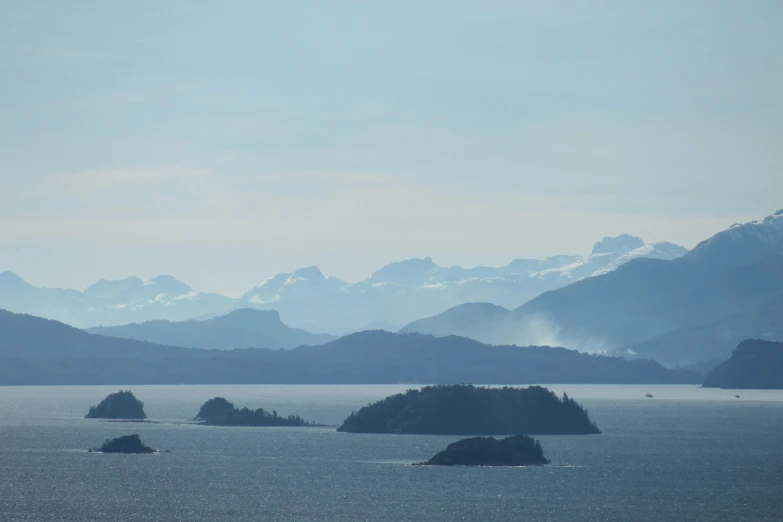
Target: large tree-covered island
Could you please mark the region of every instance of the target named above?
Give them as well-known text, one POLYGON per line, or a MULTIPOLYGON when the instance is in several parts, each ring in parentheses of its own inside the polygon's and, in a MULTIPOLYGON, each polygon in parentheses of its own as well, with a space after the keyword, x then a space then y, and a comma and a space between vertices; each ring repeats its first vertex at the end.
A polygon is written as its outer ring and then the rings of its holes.
POLYGON ((350 415, 337 430, 343 432, 366 433, 433 434, 458 435, 539 434, 599 434, 599 430, 584 408, 566 395, 560 398, 548 389, 538 386, 523 388, 492 388, 469 385, 437 385, 394 395, 364 407, 350 415))
POLYGON ((219 426, 238 426, 261 427, 286 426, 315 426, 317 425, 306 421, 297 415, 279 416, 275 410, 271 412, 262 408, 252 410, 246 407, 239 409, 223 397, 216 397, 205 402, 201 407, 195 419, 206 425, 219 426))
POLYGON ((540 442, 524 435, 514 435, 499 440, 492 437, 478 437, 463 439, 448 445, 446 449, 438 453, 428 461, 419 463, 416 465, 471 466, 514 466, 543 465, 551 462, 544 456, 540 442))
POLYGON ((135 397, 131 391, 127 390, 121 390, 107 396, 96 406, 91 406, 85 417, 90 418, 118 419, 129 420, 142 420, 146 418, 142 402, 135 397))
POLYGON ((127 435, 112 439, 107 439, 99 449, 91 450, 91 452, 110 453, 135 454, 140 454, 155 453, 156 450, 145 445, 141 440, 137 433, 132 435, 127 435))

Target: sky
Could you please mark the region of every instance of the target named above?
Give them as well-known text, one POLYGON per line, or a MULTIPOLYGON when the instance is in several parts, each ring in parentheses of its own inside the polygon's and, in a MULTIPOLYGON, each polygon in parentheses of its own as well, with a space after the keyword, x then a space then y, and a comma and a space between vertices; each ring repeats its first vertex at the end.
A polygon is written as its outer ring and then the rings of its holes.
POLYGON ((601 237, 630 232, 647 240, 670 240, 689 247, 734 223, 761 218, 783 207, 783 1, 592 1, 219 1, 0 1, 0 270, 12 270, 34 285, 83 288, 99 279, 172 274, 198 289, 237 296, 276 273, 316 264, 327 274, 355 282, 392 260, 428 256, 441 265, 505 265, 514 258, 586 253, 601 237))

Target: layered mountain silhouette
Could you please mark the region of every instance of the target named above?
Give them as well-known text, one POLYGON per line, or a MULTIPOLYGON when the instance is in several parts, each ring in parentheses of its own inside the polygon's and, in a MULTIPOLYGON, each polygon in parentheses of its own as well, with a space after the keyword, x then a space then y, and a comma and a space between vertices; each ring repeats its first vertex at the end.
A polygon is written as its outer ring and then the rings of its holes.
POLYGON ((179 321, 220 316, 239 308, 277 310, 287 325, 311 331, 341 334, 373 327, 394 330, 413 320, 435 314, 466 302, 487 302, 508 308, 518 306, 539 294, 591 276, 611 271, 628 261, 640 257, 670 259, 683 255, 688 250, 667 242, 645 243, 636 236, 624 235, 599 241, 588 256, 554 256, 543 260, 517 259, 503 267, 438 267, 431 258, 411 259, 386 265, 362 281, 350 283, 325 275, 315 266, 276 275, 235 299, 216 294, 198 292, 172 276, 164 275, 145 281, 135 276, 119 280, 102 280, 81 291, 33 287, 11 272, 0 273, 0 308, 58 320, 78 327, 115 326, 156 320, 179 321))
POLYGON ((444 311, 453 306, 469 302, 486 302, 505 307, 517 306, 543 292, 601 273, 608 272, 637 257, 672 259, 687 252, 686 248, 664 242, 646 244, 637 237, 625 235, 614 238, 606 238, 597 244, 589 256, 555 256, 542 260, 518 259, 502 267, 481 267, 469 268, 437 266, 431 258, 411 259, 387 265, 364 280, 354 283, 347 283, 336 278, 326 277, 315 266, 276 276, 248 292, 240 299, 241 306, 278 310, 287 323, 312 331, 343 332, 358 330, 372 324, 403 325, 415 319, 444 311))
POLYGON ((576 383, 697 383, 702 379, 699 374, 682 370, 669 370, 655 362, 585 354, 560 348, 534 347, 489 346, 461 337, 440 338, 415 334, 397 334, 381 331, 368 331, 349 335, 320 346, 304 346, 289 350, 252 349, 214 350, 175 347, 91 334, 52 320, 0 311, 0 385, 21 384, 141 384, 321 383, 346 384, 409 382, 446 383, 480 382, 489 384, 576 383))
POLYGON ((783 340, 783 294, 759 306, 750 308, 744 311, 723 316, 708 323, 678 329, 628 347, 631 352, 641 357, 669 360, 679 360, 682 354, 686 354, 694 360, 724 359, 741 341, 752 338, 764 340, 783 340))
POLYGON ((465 306, 451 309, 441 314, 409 324, 401 331, 445 335, 456 333, 493 344, 540 344, 541 339, 572 348, 605 351, 632 356, 641 355, 672 365, 686 365, 713 358, 727 358, 738 341, 748 336, 781 339, 781 329, 774 320, 783 295, 783 210, 761 221, 735 225, 702 242, 692 251, 677 259, 634 259, 608 273, 581 280, 563 288, 544 293, 512 311, 494 310, 490 313, 465 314, 465 306))
POLYGON ((119 359, 130 357, 141 360, 158 361, 162 359, 183 357, 191 355, 197 356, 207 352, 200 350, 194 350, 180 347, 156 345, 146 342, 128 339, 122 339, 91 334, 57 321, 0 310, 0 357, 3 361, 4 373, 22 372, 33 361, 56 361, 66 359, 119 359))
POLYGON ((102 335, 148 341, 159 344, 209 349, 256 348, 289 349, 302 345, 320 345, 337 338, 327 334, 314 334, 300 329, 290 328, 281 321, 278 312, 271 310, 239 309, 212 319, 175 322, 161 320, 120 326, 90 328, 88 332, 102 335))
POLYGON ((115 325, 161 319, 180 321, 207 315, 222 315, 235 308, 236 300, 215 293, 199 293, 172 276, 159 276, 147 281, 134 277, 112 281, 102 280, 90 286, 83 292, 76 290, 34 287, 11 272, 1 272, 0 277, 0 308, 19 313, 24 313, 56 320, 78 327, 88 327, 100 325, 115 325))

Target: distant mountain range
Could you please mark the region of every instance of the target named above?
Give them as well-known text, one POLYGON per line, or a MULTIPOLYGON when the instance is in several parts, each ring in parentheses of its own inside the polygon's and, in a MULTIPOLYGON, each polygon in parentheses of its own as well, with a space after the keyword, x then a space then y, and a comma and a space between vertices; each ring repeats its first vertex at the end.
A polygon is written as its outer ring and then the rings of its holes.
POLYGON ((216 294, 198 292, 172 276, 159 276, 148 281, 135 277, 112 281, 102 280, 81 291, 33 287, 11 272, 0 273, 0 308, 58 320, 77 327, 113 326, 157 320, 179 321, 217 317, 239 307, 278 311, 287 325, 312 331, 340 334, 371 328, 394 330, 413 320, 435 314, 465 302, 489 302, 505 307, 515 307, 542 293, 593 276, 611 272, 628 261, 638 258, 672 259, 684 255, 688 249, 666 242, 645 243, 636 236, 623 235, 598 242, 588 256, 560 255, 541 260, 518 259, 502 267, 439 267, 429 258, 407 260, 387 265, 362 281, 349 283, 334 277, 327 277, 316 267, 303 268, 289 273, 278 274, 236 299, 216 294))
POLYGON ((381 331, 367 331, 350 335, 319 346, 305 346, 289 350, 250 349, 232 350, 207 350, 158 345, 146 342, 91 334, 55 321, 0 310, 0 385, 67 384, 230 384, 237 383, 316 384, 386 384, 398 382, 516 384, 545 383, 629 383, 657 384, 701 382, 701 375, 683 370, 669 370, 655 362, 585 354, 563 348, 490 346, 460 337, 439 338, 416 334, 397 334, 381 331))
POLYGON ((304 345, 321 345, 337 338, 327 334, 315 334, 299 329, 290 328, 281 322, 278 312, 271 310, 239 309, 220 317, 198 321, 193 320, 177 322, 159 320, 121 326, 90 328, 88 332, 102 335, 123 338, 141 340, 159 344, 207 349, 261 348, 280 349, 289 349, 304 345))
POLYGON ((112 281, 102 280, 90 286, 83 292, 76 290, 33 287, 12 272, 1 272, 0 277, 0 308, 20 313, 24 313, 57 320, 80 328, 103 325, 115 325, 161 319, 180 321, 208 315, 222 315, 236 307, 236 300, 218 294, 200 293, 171 276, 158 276, 146 282, 136 277, 112 281))
MULTIPOLYGON (((45 319, 25 314, 17 314, 0 309, 0 354, 4 375, 15 373, 23 374, 35 361, 88 360, 95 358, 114 360, 120 360, 128 357, 141 360, 158 361, 169 358, 180 358, 190 355, 199 356, 209 353, 204 350, 195 350, 179 347, 157 345, 142 341, 114 338, 91 334, 57 321, 45 319)), ((89 368, 84 369, 88 372, 93 371, 89 368)), ((28 376, 24 379, 30 379, 34 377, 28 376)))
POLYGON ((462 335, 492 344, 550 344, 585 350, 599 350, 611 353, 651 358, 669 365, 689 365, 708 359, 728 357, 737 342, 750 336, 783 341, 780 313, 783 308, 783 210, 759 221, 735 225, 700 243, 694 250, 676 259, 635 259, 605 274, 583 279, 568 286, 541 294, 512 311, 488 304, 463 304, 432 317, 415 321, 404 327, 402 332, 416 332, 442 336, 452 334, 462 335))

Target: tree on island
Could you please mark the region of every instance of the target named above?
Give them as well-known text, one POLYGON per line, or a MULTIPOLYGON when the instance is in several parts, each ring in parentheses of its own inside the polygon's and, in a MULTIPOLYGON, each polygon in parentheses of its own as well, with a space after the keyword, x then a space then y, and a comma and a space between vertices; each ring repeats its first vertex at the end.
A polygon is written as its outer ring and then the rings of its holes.
POLYGON ((125 391, 121 390, 107 396, 96 406, 91 406, 89 411, 85 417, 90 418, 121 419, 134 420, 146 418, 142 402, 135 397, 131 391, 127 390, 125 391))
POLYGON ((107 439, 99 449, 91 451, 106 453, 141 454, 154 453, 157 451, 147 446, 142 443, 138 434, 134 434, 132 435, 127 435, 112 439, 107 439))
POLYGON ((270 412, 261 408, 253 410, 246 407, 239 409, 223 397, 216 397, 205 402, 201 407, 195 419, 207 425, 220 426, 240 426, 261 427, 284 426, 314 426, 297 415, 290 415, 286 417, 279 416, 276 410, 270 412))
POLYGON ((550 464, 549 460, 544 457, 540 442, 524 435, 514 435, 499 440, 492 437, 478 437, 463 439, 448 445, 446 449, 440 452, 426 462, 418 463, 418 465, 437 465, 450 466, 454 465, 471 466, 521 466, 550 464))
POLYGON ((548 389, 538 386, 523 388, 504 387, 500 388, 477 387, 472 385, 437 385, 394 395, 364 407, 350 415, 337 430, 342 432, 373 433, 470 435, 526 434, 597 434, 601 432, 583 407, 565 394, 560 399, 548 389))

